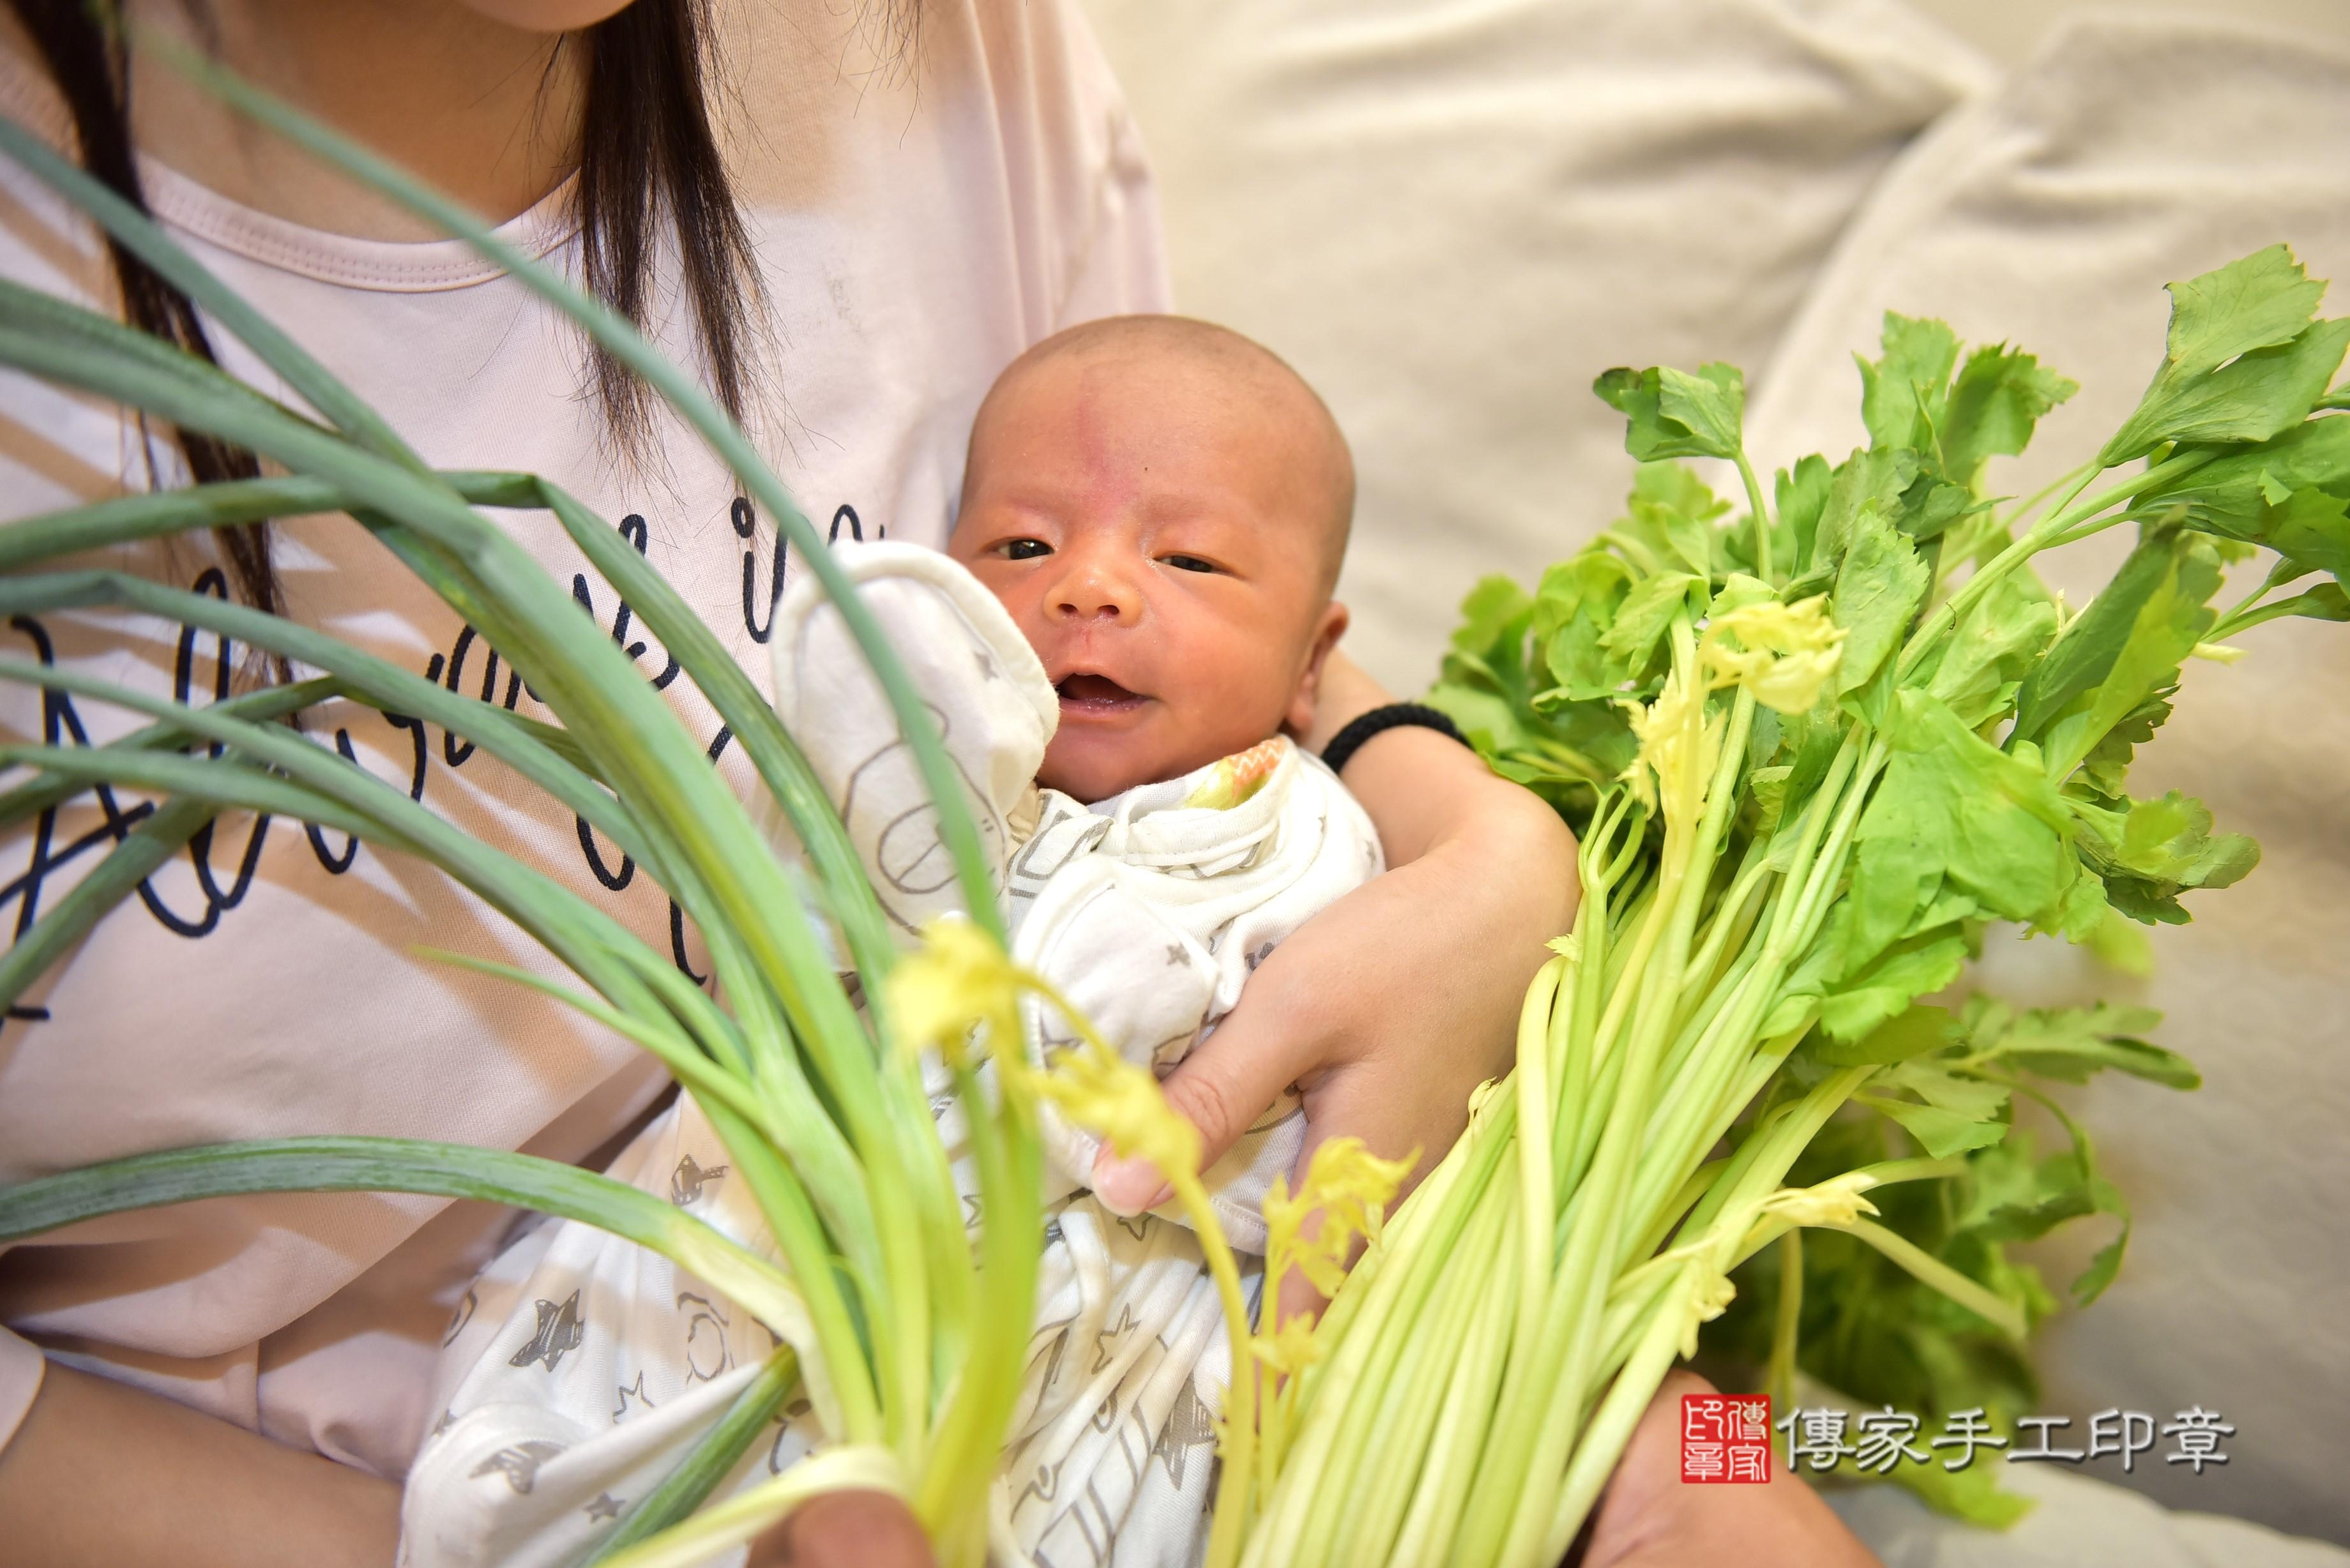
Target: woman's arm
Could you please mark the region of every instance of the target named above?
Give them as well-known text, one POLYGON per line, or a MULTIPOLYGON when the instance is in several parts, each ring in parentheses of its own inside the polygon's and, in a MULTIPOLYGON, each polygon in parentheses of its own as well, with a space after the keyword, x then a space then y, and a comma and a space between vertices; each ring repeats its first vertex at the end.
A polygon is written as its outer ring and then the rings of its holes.
MULTIPOLYGON (((400 1488, 388 1480, 276 1442, 128 1386, 52 1363, 16 1437, 0 1454, 0 1565, 65 1568, 388 1568, 395 1560, 400 1531, 400 1488)), ((841 1493, 812 1501, 763 1540, 753 1562, 810 1568, 923 1568, 932 1561, 918 1525, 898 1501, 872 1493, 841 1493)))
POLYGON ((128 1386, 52 1363, 21 1426, 0 1457, 0 1563, 55 1568, 119 1568, 130 1563, 175 1568, 387 1568, 395 1559, 400 1490, 391 1482, 276 1442, 128 1386))
MULTIPOLYGON (((1305 924, 1257 969, 1233 1013, 1162 1083, 1170 1101, 1201 1129, 1205 1162, 1213 1162, 1291 1083, 1302 1089, 1308 1123, 1305 1156, 1325 1137, 1350 1133, 1387 1157, 1419 1148, 1423 1171, 1443 1154, 1465 1126, 1468 1096, 1477 1085, 1509 1069, 1522 993, 1546 956, 1544 943, 1567 929, 1576 898, 1574 838, 1555 813, 1530 793, 1496 776, 1465 746, 1422 728, 1394 728, 1371 738, 1349 759, 1343 779, 1374 820, 1391 868, 1305 924)), ((1366 673, 1334 653, 1322 677, 1309 747, 1317 748, 1354 716, 1389 699, 1366 673)), ((1097 1169, 1097 1191, 1115 1208, 1151 1207, 1162 1180, 1148 1165, 1107 1160, 1097 1169)))

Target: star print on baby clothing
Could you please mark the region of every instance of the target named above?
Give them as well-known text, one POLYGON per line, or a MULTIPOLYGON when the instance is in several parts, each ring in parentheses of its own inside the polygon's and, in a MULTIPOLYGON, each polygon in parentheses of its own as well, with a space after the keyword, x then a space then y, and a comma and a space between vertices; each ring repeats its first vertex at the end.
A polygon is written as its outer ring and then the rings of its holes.
POLYGON ((536 1300, 537 1325, 533 1339, 513 1356, 508 1365, 518 1367, 543 1361, 546 1370, 551 1374, 564 1355, 580 1346, 584 1340, 584 1325, 579 1314, 580 1292, 576 1291, 559 1305, 545 1299, 536 1300))
POLYGON ((681 1158, 671 1179, 671 1202, 680 1208, 688 1207, 702 1199, 706 1187, 723 1179, 730 1168, 724 1164, 702 1168, 689 1153, 681 1158))
POLYGON ((474 1479, 501 1473, 514 1492, 525 1495, 532 1490, 538 1469, 545 1461, 564 1451, 564 1444, 539 1439, 527 1441, 497 1450, 470 1473, 474 1479))
POLYGON ((1193 1384, 1186 1382, 1152 1449, 1150 1458, 1162 1461, 1172 1483, 1180 1489, 1191 1449, 1214 1441, 1214 1421, 1203 1401, 1200 1400, 1193 1384))
POLYGON ((612 1498, 608 1491, 599 1491, 597 1497, 585 1506, 584 1511, 591 1521, 601 1521, 619 1519, 623 1511, 624 1501, 612 1498))
POLYGON ((617 1387, 618 1403, 612 1413, 612 1419, 615 1424, 622 1422, 632 1409, 649 1410, 654 1407, 654 1402, 650 1399, 645 1391, 645 1375, 640 1369, 632 1384, 617 1387))
POLYGON ((1136 1325, 1133 1306, 1129 1303, 1122 1307, 1118 1322, 1106 1327, 1096 1334, 1096 1355, 1087 1376, 1097 1375, 1107 1367, 1115 1358, 1121 1343, 1136 1325))
POLYGON ((1064 1319, 1050 1324, 1041 1325, 1035 1335, 1032 1336, 1032 1343, 1049 1339, 1050 1346, 1039 1383, 1040 1387, 1050 1389, 1058 1377, 1069 1346, 1070 1336, 1065 1332, 1073 1319, 1064 1319))

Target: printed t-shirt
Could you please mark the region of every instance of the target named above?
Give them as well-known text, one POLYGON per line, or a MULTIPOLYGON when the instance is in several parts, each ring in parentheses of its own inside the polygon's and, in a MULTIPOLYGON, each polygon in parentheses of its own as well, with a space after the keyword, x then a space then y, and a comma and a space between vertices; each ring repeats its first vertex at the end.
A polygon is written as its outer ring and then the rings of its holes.
MULTIPOLYGON (((970 416, 995 374, 1024 347, 1078 319, 1167 306, 1157 214, 1139 142, 1114 83, 1072 5, 931 0, 915 69, 870 59, 851 17, 824 0, 736 0, 717 8, 727 73, 725 137, 768 295, 770 342, 751 431, 811 519, 830 535, 944 543, 970 416)), ((434 869, 300 824, 230 816, 153 877, 24 996, 0 1033, 0 1179, 13 1180, 156 1147, 329 1131, 421 1137, 584 1160, 627 1132, 664 1085, 649 1058, 547 998, 414 955, 424 945, 555 972, 532 941, 434 869)), ((0 1436, 15 1429, 48 1355, 145 1386, 295 1446, 397 1477, 415 1448, 442 1321, 511 1219, 494 1206, 400 1196, 289 1194, 218 1200, 97 1220, 0 1253, 0 1436)), ((143 170, 152 208, 197 256, 353 388, 435 466, 535 471, 592 505, 675 586, 764 686, 772 599, 792 566, 773 526, 691 435, 666 425, 649 461, 625 462, 583 383, 581 345, 568 326, 459 243, 397 244, 331 236, 234 205, 151 160, 143 170)), ((335 702, 309 711, 307 730, 465 829, 593 898, 660 954, 705 975, 699 944, 639 869, 490 758, 428 725, 335 702)), ((348 519, 280 523, 274 558, 293 616, 458 691, 545 716, 508 665, 348 519)), ((0 373, 0 516, 22 516, 148 485, 138 426, 113 406, 0 373)), ((217 699, 247 651, 174 625, 109 613, 58 611, 0 628, 12 657, 46 659, 197 704, 217 699)), ((0 836, 0 916, 19 935, 136 823, 137 797, 102 791, 0 836)), ((583 634, 612 636, 665 691, 740 791, 753 787, 742 753, 546 513, 494 513, 581 603, 583 634)), ((0 275, 90 302, 113 297, 91 231, 21 171, 0 166, 0 275)), ((0 685, 0 728, 17 738, 99 744, 143 722, 94 701, 0 685)), ((79 559, 217 596, 230 592, 206 543, 183 539, 79 559)), ((37 67, 0 48, 0 108, 54 134, 62 120, 37 67)), ((577 259, 560 189, 503 228, 507 240, 567 265, 577 259)), ((248 352, 214 332, 223 364, 267 389, 276 385, 248 352)), ((681 309, 655 325, 673 356, 692 351, 681 309)))

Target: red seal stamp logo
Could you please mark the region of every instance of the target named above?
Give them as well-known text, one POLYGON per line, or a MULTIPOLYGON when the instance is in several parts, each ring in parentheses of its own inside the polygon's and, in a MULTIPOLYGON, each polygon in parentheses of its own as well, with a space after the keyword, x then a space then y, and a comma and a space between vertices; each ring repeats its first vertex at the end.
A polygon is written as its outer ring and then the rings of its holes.
POLYGON ((1772 1474, 1770 1400, 1766 1394, 1734 1395, 1705 1394, 1681 1397, 1680 1452, 1682 1482, 1701 1484, 1767 1483, 1772 1474))

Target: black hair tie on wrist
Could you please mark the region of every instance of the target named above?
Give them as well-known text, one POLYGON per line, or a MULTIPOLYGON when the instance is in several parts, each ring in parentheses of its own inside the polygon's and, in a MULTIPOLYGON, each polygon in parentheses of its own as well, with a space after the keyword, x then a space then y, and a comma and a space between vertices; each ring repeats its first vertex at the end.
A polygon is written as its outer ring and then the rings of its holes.
POLYGON ((1396 702, 1375 708, 1360 715, 1344 726, 1325 748, 1321 758, 1334 773, 1340 773, 1360 747, 1378 734, 1397 727, 1419 727, 1431 730, 1464 745, 1468 743, 1449 716, 1431 707, 1413 702, 1396 702))

